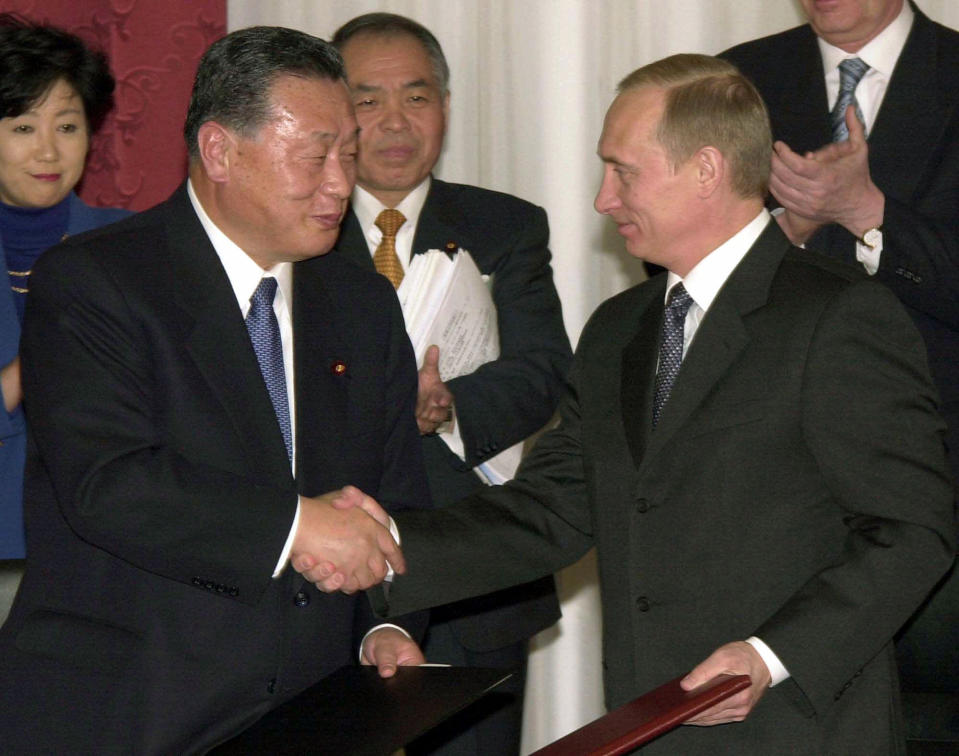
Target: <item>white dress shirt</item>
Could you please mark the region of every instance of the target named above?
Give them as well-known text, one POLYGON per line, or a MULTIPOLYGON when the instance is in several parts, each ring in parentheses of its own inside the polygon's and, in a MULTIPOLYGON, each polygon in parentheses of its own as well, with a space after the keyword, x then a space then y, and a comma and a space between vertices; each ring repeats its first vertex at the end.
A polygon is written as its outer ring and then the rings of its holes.
MULTIPOLYGON (((684 324, 683 358, 685 356, 699 326, 715 298, 729 277, 761 234, 771 220, 771 215, 764 208, 755 218, 732 237, 710 253, 682 278, 672 272, 668 272, 666 292, 664 303, 668 301, 669 293, 675 285, 681 282, 693 301, 688 310, 684 324)), ((770 686, 776 685, 791 676, 776 654, 760 639, 754 636, 745 640, 760 654, 771 675, 770 686)))
MULTIPOLYGON (((845 59, 860 58, 870 67, 856 87, 855 96, 863 116, 867 136, 871 133, 896 64, 905 44, 914 20, 914 13, 908 2, 904 2, 899 15, 872 40, 855 53, 849 53, 819 38, 818 43, 822 59, 829 111, 833 109, 838 98, 840 82, 839 64, 845 59)), ((856 241, 856 257, 870 275, 874 275, 878 269, 882 249, 878 246, 873 248, 856 241)))

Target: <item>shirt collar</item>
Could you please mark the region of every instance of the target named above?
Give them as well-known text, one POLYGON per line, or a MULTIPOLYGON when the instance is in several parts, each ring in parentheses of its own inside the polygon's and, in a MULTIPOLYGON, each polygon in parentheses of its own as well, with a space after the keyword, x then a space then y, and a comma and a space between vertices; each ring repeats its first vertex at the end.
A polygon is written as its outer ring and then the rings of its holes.
POLYGON ((832 45, 821 38, 817 39, 822 58, 824 73, 828 74, 836 69, 843 60, 856 57, 862 59, 865 63, 888 79, 892 74, 899 56, 905 44, 914 20, 914 13, 908 1, 905 0, 898 16, 873 39, 856 53, 852 54, 832 45))
MULTIPOLYGON (((368 235, 373 228, 377 234, 381 233, 374 225, 379 213, 386 208, 376 197, 357 184, 352 195, 352 206, 364 235, 368 235)), ((406 220, 405 227, 414 228, 427 197, 431 183, 431 177, 427 176, 420 184, 411 191, 395 208, 402 213, 406 220)))
POLYGON ((292 262, 281 262, 266 271, 256 263, 218 227, 214 224, 205 211, 196 195, 191 182, 187 181, 188 196, 207 235, 229 279, 244 319, 249 311, 251 297, 266 272, 275 277, 282 294, 282 300, 291 316, 292 290, 292 262))
POLYGON ((757 216, 733 236, 707 255, 683 278, 670 271, 667 278, 666 301, 674 285, 681 282, 697 306, 704 312, 708 310, 723 285, 772 219, 770 214, 764 207, 757 216))

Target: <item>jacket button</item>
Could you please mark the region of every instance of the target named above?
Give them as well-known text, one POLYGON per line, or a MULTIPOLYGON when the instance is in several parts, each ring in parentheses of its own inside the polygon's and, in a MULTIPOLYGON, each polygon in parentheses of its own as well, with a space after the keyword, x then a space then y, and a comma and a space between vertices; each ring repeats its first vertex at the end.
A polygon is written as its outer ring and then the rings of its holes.
POLYGON ((637 508, 638 512, 643 514, 648 512, 650 507, 646 499, 640 499, 637 503, 637 508))
POLYGON ((310 602, 310 598, 309 594, 301 590, 296 593, 293 599, 293 602, 295 606, 300 608, 308 606, 310 602))
POLYGON ((648 598, 643 596, 638 598, 636 602, 637 609, 641 612, 647 612, 650 608, 650 604, 648 598))

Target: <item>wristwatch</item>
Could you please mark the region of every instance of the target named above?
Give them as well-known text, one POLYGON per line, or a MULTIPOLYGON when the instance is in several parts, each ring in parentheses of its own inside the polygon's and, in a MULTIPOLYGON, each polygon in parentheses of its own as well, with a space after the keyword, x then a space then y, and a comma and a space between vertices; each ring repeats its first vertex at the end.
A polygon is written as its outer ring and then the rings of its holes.
POLYGON ((866 230, 858 240, 861 244, 873 250, 878 247, 881 248, 883 240, 882 229, 881 225, 866 230))

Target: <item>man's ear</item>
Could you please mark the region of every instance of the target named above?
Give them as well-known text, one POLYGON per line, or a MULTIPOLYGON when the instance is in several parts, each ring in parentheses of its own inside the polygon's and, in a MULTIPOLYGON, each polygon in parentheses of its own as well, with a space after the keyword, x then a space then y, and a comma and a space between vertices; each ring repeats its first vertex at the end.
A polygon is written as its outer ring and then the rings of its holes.
POLYGON ((728 167, 722 154, 717 148, 708 145, 699 149, 694 157, 700 196, 704 198, 710 196, 722 184, 728 167))
POLYGON ((229 178, 231 163, 236 151, 236 138, 232 131, 214 121, 207 121, 198 128, 198 144, 199 156, 209 180, 218 183, 226 182, 229 178))

